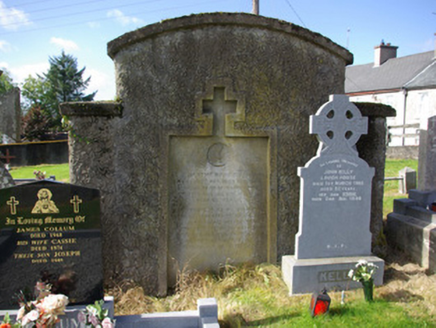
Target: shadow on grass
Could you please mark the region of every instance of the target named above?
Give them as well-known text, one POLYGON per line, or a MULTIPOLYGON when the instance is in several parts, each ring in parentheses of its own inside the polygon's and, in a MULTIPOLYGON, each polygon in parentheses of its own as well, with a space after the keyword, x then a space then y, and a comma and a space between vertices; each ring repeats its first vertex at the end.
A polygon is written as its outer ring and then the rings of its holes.
POLYGON ((389 302, 397 302, 404 303, 416 301, 424 300, 424 297, 412 293, 406 290, 395 290, 397 291, 389 292, 384 292, 380 293, 379 297, 389 302))
POLYGON ((396 280, 404 281, 406 282, 410 280, 410 276, 404 272, 401 271, 391 267, 388 267, 384 272, 384 277, 383 279, 385 284, 391 281, 396 280))
POLYGON ((278 323, 291 320, 293 318, 300 316, 301 314, 297 312, 293 313, 276 316, 267 317, 263 319, 258 320, 248 321, 244 320, 241 314, 238 314, 227 316, 221 321, 219 321, 221 328, 247 327, 261 327, 263 326, 268 327, 272 324, 278 323))
POLYGON ((289 320, 300 315, 301 314, 295 313, 291 314, 289 314, 276 316, 264 318, 264 319, 247 322, 245 325, 246 327, 255 326, 267 326, 271 324, 278 323, 282 321, 289 320))

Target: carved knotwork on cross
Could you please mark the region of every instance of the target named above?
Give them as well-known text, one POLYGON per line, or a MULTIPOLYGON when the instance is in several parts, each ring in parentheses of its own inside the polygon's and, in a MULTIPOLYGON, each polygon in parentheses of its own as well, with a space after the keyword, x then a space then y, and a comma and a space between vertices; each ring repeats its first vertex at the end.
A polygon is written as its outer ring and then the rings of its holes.
POLYGON ((322 106, 315 115, 311 115, 310 126, 310 134, 317 134, 321 144, 317 154, 327 154, 340 153, 344 154, 357 155, 357 151, 355 146, 361 135, 367 133, 367 118, 362 116, 359 110, 354 104, 350 102, 347 96, 343 95, 330 95, 330 101, 322 106))

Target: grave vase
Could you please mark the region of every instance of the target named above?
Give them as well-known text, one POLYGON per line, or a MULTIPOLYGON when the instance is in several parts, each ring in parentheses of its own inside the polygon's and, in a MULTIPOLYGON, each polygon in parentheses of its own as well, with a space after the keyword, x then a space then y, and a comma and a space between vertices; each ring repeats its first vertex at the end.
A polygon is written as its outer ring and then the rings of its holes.
POLYGON ((367 281, 364 281, 363 279, 360 281, 363 287, 364 296, 366 301, 368 302, 372 302, 373 300, 373 292, 374 282, 372 278, 367 281))

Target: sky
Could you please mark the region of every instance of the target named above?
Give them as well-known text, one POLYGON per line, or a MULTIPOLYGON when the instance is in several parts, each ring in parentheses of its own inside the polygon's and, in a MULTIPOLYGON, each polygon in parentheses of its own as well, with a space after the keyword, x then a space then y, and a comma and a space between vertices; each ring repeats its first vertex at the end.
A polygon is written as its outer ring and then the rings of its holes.
MULTIPOLYGON (((252 0, 71 0, 0 0, 0 69, 8 71, 14 82, 20 86, 29 75, 35 76, 47 72, 49 65, 48 58, 59 56, 63 50, 77 58, 79 68, 85 67, 85 78, 91 76, 91 81, 87 93, 98 91, 94 100, 113 100, 116 94, 114 66, 112 61, 107 55, 107 43, 123 34, 159 21, 197 13, 216 12, 239 12, 252 13, 252 0)), ((436 18, 436 0, 260 0, 260 15, 287 21, 321 34, 354 54, 354 65, 373 63, 374 47, 383 41, 398 46, 397 56, 401 57, 435 49, 436 18)))

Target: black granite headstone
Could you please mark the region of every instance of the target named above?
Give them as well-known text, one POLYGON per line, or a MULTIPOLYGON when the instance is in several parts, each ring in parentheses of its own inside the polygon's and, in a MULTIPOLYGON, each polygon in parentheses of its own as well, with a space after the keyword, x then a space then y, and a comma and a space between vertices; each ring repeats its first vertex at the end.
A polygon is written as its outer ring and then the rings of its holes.
POLYGON ((43 281, 53 284, 52 292, 67 295, 71 304, 87 304, 103 298, 103 283, 100 216, 100 197, 99 190, 45 180, 3 189, 0 189, 0 309, 10 309, 19 307, 13 298, 19 291, 32 290, 38 281, 43 281))

